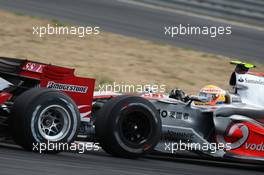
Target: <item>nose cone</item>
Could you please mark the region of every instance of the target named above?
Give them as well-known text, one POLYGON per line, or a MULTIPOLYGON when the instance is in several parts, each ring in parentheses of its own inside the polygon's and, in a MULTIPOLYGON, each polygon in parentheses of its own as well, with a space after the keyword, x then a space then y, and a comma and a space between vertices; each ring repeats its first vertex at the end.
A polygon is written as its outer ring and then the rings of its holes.
POLYGON ((5 92, 1 92, 0 95, 0 104, 2 104, 11 99, 12 95, 12 94, 5 92))
POLYGON ((228 137, 232 140, 238 140, 242 138, 243 138, 244 134, 243 136, 243 132, 242 129, 243 125, 236 124, 234 125, 230 128, 228 133, 227 136, 228 137))
POLYGON ((234 138, 239 139, 243 137, 243 133, 239 127, 238 129, 237 129, 232 133, 230 137, 234 138))

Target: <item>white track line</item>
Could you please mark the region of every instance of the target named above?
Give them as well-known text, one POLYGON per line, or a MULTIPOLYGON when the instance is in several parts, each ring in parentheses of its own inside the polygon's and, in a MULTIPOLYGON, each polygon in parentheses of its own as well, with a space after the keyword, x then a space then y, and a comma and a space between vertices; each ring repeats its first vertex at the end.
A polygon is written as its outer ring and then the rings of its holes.
POLYGON ((139 2, 132 0, 115 0, 122 3, 132 4, 133 5, 149 8, 162 11, 178 14, 180 14, 188 16, 200 18, 209 20, 218 22, 222 22, 231 25, 235 25, 240 27, 244 27, 258 30, 263 31, 264 31, 264 27, 254 26, 247 24, 243 23, 234 21, 231 20, 231 21, 214 17, 207 16, 185 11, 179 10, 163 7, 158 6, 144 3, 143 2, 139 2))

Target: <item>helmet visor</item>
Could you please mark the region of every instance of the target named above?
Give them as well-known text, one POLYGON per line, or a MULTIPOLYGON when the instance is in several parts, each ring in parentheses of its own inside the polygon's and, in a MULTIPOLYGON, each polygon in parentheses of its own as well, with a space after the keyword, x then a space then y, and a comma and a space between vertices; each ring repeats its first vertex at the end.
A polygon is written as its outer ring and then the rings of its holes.
POLYGON ((203 92, 201 92, 200 91, 199 96, 204 102, 210 102, 214 101, 217 97, 217 95, 216 94, 212 94, 203 92))

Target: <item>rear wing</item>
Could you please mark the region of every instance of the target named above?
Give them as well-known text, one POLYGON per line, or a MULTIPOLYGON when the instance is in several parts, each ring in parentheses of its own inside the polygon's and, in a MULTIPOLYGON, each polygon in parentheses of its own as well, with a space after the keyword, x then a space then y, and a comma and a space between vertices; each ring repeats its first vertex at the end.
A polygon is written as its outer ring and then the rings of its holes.
POLYGON ((16 89, 20 88, 27 89, 36 87, 47 88, 58 90, 63 92, 70 96, 74 100, 80 111, 82 121, 88 121, 90 120, 92 105, 93 95, 95 83, 95 79, 77 76, 74 73, 75 69, 37 62, 36 61, 24 60, 13 58, 0 57, 0 76, 12 84, 16 89))
POLYGON ((33 86, 39 83, 40 82, 39 79, 36 79, 32 77, 29 77, 21 75, 21 66, 23 66, 26 62, 26 60, 23 60, 14 58, 0 57, 0 77, 5 79, 9 81, 11 83, 16 86, 20 86, 21 80, 23 81, 23 85, 27 87, 33 86))
POLYGON ((21 67, 24 63, 25 65, 26 60, 23 60, 14 58, 0 57, 0 72, 10 73, 15 74, 19 74, 21 69, 21 67))

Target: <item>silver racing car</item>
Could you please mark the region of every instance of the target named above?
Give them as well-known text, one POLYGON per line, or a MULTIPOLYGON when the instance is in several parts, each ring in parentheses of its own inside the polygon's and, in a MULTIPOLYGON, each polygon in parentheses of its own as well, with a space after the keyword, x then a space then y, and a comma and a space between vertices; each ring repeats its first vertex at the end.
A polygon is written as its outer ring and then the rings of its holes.
POLYGON ((218 87, 211 85, 204 87, 200 92, 198 96, 186 96, 183 91, 178 89, 174 90, 169 94, 165 94, 146 92, 137 96, 114 94, 98 94, 94 96, 94 102, 91 122, 95 127, 95 134, 90 134, 90 138, 95 138, 99 141, 102 148, 111 155, 131 158, 138 157, 153 150, 165 153, 174 153, 178 151, 184 150, 216 157, 232 158, 263 161, 264 155, 264 74, 252 72, 248 71, 256 66, 249 64, 235 61, 231 63, 236 65, 235 71, 231 74, 230 84, 233 88, 233 92, 227 92, 218 87))

